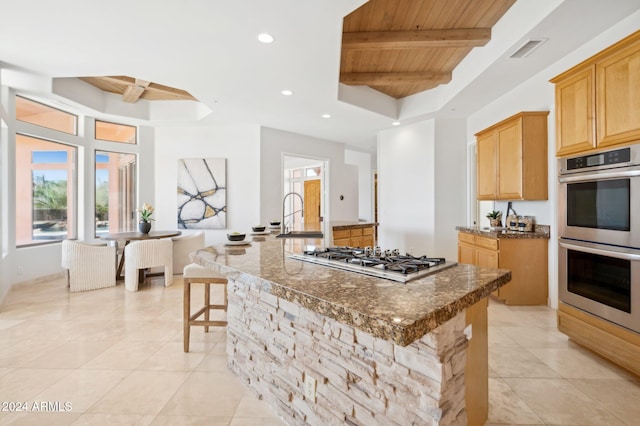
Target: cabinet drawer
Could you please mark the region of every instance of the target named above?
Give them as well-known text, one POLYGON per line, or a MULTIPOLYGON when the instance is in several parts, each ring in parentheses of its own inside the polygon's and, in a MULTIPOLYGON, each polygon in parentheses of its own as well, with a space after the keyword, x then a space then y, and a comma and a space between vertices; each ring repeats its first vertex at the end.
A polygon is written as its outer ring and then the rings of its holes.
POLYGON ((334 238, 333 244, 336 246, 349 246, 351 241, 350 238, 344 238, 338 239, 334 238))
POLYGON ((351 237, 359 237, 363 235, 363 232, 362 228, 359 228, 355 229, 351 229, 350 232, 351 237))
POLYGON ((363 245, 363 241, 362 237, 352 237, 350 240, 350 246, 353 247, 360 247, 360 248, 364 247, 363 245))
POLYGON ((334 240, 346 238, 348 239, 351 235, 350 232, 351 231, 347 229, 345 230, 334 230, 333 232, 333 236, 334 240))
POLYGON ((458 240, 461 242, 465 242, 473 245, 474 243, 474 235, 462 232, 459 232, 458 236, 458 240))
POLYGON ((475 245, 479 247, 485 248, 490 250, 494 250, 498 251, 499 247, 498 239, 488 238, 487 237, 475 236, 475 245))
POLYGON ((363 236, 367 236, 374 235, 374 229, 373 227, 369 227, 367 228, 363 228, 362 230, 362 234, 363 236))
POLYGON ((363 247, 373 247, 374 245, 374 240, 373 236, 364 236, 363 235, 362 240, 363 247))

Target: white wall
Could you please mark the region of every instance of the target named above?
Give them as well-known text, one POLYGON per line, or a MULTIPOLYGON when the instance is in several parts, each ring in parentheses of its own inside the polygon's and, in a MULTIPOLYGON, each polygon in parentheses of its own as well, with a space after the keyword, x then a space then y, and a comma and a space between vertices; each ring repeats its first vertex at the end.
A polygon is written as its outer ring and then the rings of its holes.
MULTIPOLYGON (((192 126, 160 127, 155 129, 155 177, 154 186, 155 194, 156 220, 152 225, 154 229, 177 229, 177 160, 185 158, 226 158, 227 208, 227 229, 219 230, 205 230, 206 243, 211 244, 225 241, 227 233, 232 231, 245 232, 250 230, 252 225, 260 223, 260 127, 255 125, 217 125, 215 126, 192 126)), ((184 234, 195 232, 191 230, 183 230, 184 234)))
POLYGON ((418 123, 380 132, 378 139, 378 193, 379 245, 384 249, 396 249, 416 255, 435 252, 434 230, 435 226, 435 178, 434 174, 435 160, 435 124, 432 119, 418 123))
POLYGON ((373 206, 374 202, 373 197, 373 167, 374 165, 371 154, 352 150, 345 150, 345 163, 358 166, 358 200, 359 220, 368 222, 372 222, 374 217, 373 210, 373 206))
POLYGON ((457 235, 454 227, 465 221, 466 185, 466 145, 464 120, 427 120, 419 123, 389 130, 379 134, 378 147, 379 245, 386 249, 398 248, 401 252, 445 258, 455 261, 457 257, 457 235))
POLYGON ((327 160, 328 164, 327 202, 325 206, 325 223, 332 221, 358 221, 358 182, 357 167, 350 165, 345 165, 345 144, 338 143, 274 129, 262 127, 261 131, 260 158, 261 167, 259 187, 260 193, 261 223, 265 223, 274 218, 280 218, 282 214, 282 163, 284 154, 327 160), (340 200, 341 194, 344 199, 340 200))
POLYGON ((436 250, 427 254, 439 257, 445 257, 449 260, 457 261, 457 233, 454 228, 464 223, 466 216, 465 206, 467 198, 465 189, 467 182, 467 164, 464 159, 467 154, 466 133, 466 121, 462 119, 437 119, 436 123, 435 166, 436 180, 435 195, 436 219, 435 236, 436 250))

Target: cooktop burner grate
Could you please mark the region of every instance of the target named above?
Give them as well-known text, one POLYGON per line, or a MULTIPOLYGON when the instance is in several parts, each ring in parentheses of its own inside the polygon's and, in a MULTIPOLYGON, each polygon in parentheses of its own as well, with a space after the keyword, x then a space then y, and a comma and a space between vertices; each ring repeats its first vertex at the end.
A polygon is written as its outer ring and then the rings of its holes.
POLYGON ((329 248, 304 251, 303 255, 296 254, 289 257, 296 259, 368 275, 403 282, 407 282, 456 265, 456 262, 448 262, 443 258, 435 258, 424 256, 417 257, 409 254, 401 255, 398 250, 382 250, 378 248, 329 247, 329 248))

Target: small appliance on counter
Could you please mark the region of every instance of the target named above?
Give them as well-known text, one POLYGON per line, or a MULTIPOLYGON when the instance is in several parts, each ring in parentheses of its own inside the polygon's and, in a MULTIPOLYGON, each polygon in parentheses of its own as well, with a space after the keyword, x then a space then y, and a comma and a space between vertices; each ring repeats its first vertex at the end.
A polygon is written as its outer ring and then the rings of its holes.
POLYGON ((535 224, 534 223, 534 217, 532 216, 518 216, 518 231, 525 232, 533 232, 535 224))
POLYGON ((506 217, 505 226, 508 230, 513 231, 518 231, 519 229, 519 223, 517 214, 513 208, 512 207, 512 202, 508 202, 506 214, 506 217), (511 214, 509 213, 512 212, 511 214))
POLYGON ((511 231, 529 232, 533 232, 535 228, 535 218, 532 216, 524 216, 518 215, 512 207, 512 202, 508 202, 507 209, 507 215, 505 225, 506 228, 511 231))

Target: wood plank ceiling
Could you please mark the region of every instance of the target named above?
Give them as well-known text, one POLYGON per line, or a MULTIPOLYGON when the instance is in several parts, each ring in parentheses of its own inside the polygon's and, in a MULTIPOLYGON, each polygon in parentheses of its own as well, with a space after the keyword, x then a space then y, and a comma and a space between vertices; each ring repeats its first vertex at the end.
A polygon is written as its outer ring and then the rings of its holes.
POLYGON ((340 82, 349 85, 364 85, 398 99, 430 89, 451 81, 452 71, 474 47, 483 46, 491 39, 491 29, 515 2, 515 0, 371 0, 344 18, 340 72, 340 82))
POLYGON ((183 90, 127 76, 105 76, 103 77, 78 77, 82 80, 104 91, 122 95, 123 102, 134 103, 140 99, 144 99, 152 101, 161 100, 198 100, 190 94, 183 90))

